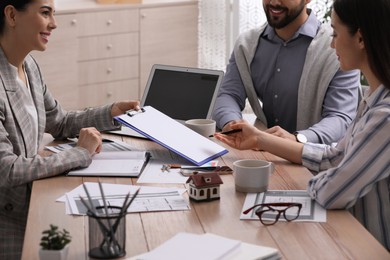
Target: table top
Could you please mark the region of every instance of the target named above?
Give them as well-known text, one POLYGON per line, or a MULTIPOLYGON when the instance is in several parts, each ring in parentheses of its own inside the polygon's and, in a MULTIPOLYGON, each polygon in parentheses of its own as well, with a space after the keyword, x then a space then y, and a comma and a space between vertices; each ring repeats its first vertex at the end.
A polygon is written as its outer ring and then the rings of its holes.
MULTIPOLYGON (((258 221, 247 221, 239 220, 246 194, 235 191, 233 175, 223 175, 220 195, 220 199, 207 202, 196 202, 190 201, 191 210, 183 211, 135 213, 127 214, 126 219, 126 258, 143 253, 155 248, 179 232, 204 233, 210 233, 258 245, 278 248, 283 259, 389 259, 389 253, 347 210, 327 210, 327 223, 301 222, 285 222, 281 221, 271 226, 264 226, 258 221)), ((39 259, 38 255, 41 232, 51 224, 55 224, 68 230, 72 236, 72 240, 69 250, 69 259, 88 259, 88 218, 84 216, 75 216, 65 215, 65 203, 54 202, 56 199, 75 188, 84 182, 97 182, 136 185, 136 178, 79 177, 70 177, 61 176, 37 181, 33 183, 30 206, 23 250, 22 259, 39 259)), ((240 151, 229 148, 229 153, 219 158, 220 165, 232 166, 233 161, 240 159, 264 159, 275 163, 275 171, 270 180, 269 190, 305 190, 308 181, 312 175, 306 168, 292 163, 268 153, 259 151, 240 151)), ((155 158, 177 158, 171 152, 151 141, 137 138, 123 137, 113 135, 108 138, 124 141, 135 147, 150 151, 155 158)), ((154 184, 160 187, 186 187, 182 184, 154 184)), ((188 199, 187 192, 184 196, 188 199)))

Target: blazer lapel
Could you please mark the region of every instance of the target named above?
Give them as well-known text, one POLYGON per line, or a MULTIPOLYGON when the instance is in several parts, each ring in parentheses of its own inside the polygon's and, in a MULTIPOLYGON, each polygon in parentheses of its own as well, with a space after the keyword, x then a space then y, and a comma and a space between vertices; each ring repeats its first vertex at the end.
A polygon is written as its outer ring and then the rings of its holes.
POLYGON ((38 70, 34 60, 29 56, 27 56, 25 63, 26 72, 28 76, 29 82, 31 89, 33 99, 37 110, 38 118, 38 141, 42 139, 45 128, 46 122, 45 111, 43 87, 43 83, 41 79, 41 76, 38 70))
POLYGON ((15 118, 16 126, 21 134, 23 139, 25 151, 27 157, 31 157, 36 149, 36 143, 32 140, 36 140, 32 135, 32 131, 28 131, 31 127, 27 118, 25 107, 24 105, 26 101, 24 96, 19 88, 12 68, 5 56, 3 52, 0 47, 0 76, 6 92, 10 107, 15 118))

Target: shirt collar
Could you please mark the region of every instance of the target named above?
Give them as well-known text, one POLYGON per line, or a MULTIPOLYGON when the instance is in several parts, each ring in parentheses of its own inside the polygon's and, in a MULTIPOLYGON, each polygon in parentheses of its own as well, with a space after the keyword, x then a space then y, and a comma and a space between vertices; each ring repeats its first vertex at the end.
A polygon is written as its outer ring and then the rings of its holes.
POLYGON ((366 102, 367 109, 364 110, 367 110, 373 107, 383 100, 386 96, 390 96, 390 89, 386 88, 382 83, 376 90, 370 94, 369 91, 365 91, 364 96, 362 101, 365 102, 366 102))
MULTIPOLYGON (((296 38, 300 35, 304 35, 313 38, 315 37, 321 25, 321 23, 317 18, 313 11, 312 10, 308 8, 308 12, 310 13, 308 18, 305 22, 297 31, 294 35, 289 41, 290 41, 296 38)), ((278 36, 276 34, 274 28, 267 24, 267 25, 263 33, 263 37, 265 37, 271 40, 278 36)))

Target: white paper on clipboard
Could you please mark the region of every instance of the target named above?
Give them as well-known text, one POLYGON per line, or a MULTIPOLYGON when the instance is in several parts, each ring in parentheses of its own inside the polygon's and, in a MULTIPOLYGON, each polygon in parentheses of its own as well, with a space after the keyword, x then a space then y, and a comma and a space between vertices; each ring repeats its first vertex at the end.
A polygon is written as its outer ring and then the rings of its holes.
POLYGON ((125 114, 115 117, 116 120, 134 130, 183 157, 194 164, 198 166, 202 165, 210 161, 227 153, 228 151, 223 147, 209 139, 199 134, 173 119, 154 108, 150 106, 145 106, 137 113, 129 114, 125 114))

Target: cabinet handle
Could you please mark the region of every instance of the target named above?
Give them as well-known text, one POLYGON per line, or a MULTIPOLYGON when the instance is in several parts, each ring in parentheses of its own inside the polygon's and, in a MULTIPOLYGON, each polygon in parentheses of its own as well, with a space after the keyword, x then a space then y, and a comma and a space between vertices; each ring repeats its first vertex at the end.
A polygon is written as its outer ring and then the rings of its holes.
POLYGON ((71 21, 71 25, 76 25, 77 23, 77 19, 72 19, 71 21))
POLYGON ((107 92, 106 97, 107 95, 107 99, 108 98, 112 97, 113 93, 111 92, 107 92))
POLYGON ((146 15, 145 14, 141 14, 141 18, 146 18, 146 15))
POLYGON ((113 47, 113 45, 112 44, 108 44, 107 46, 107 50, 111 50, 113 47))
POLYGON ((107 26, 109 26, 114 22, 110 19, 108 20, 107 21, 107 26))
POLYGON ((107 74, 111 74, 112 72, 112 68, 107 68, 107 74))

